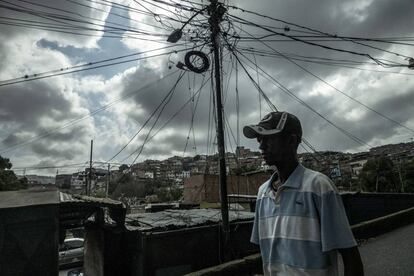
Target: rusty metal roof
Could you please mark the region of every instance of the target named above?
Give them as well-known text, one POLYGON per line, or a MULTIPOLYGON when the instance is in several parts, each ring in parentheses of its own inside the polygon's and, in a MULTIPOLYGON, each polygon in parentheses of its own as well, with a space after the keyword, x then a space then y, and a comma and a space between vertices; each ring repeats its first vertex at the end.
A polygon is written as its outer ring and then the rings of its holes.
POLYGON ((59 195, 60 203, 76 204, 77 203, 86 204, 90 203, 91 204, 95 204, 106 207, 112 206, 115 207, 122 207, 123 203, 119 201, 113 200, 109 198, 99 198, 81 195, 76 195, 59 192, 59 195))
POLYGON ((123 225, 124 218, 125 214, 125 205, 121 202, 106 198, 98 198, 80 195, 75 195, 59 192, 60 206, 59 213, 60 211, 60 221, 61 227, 68 229, 77 227, 82 226, 87 219, 93 214, 103 207, 107 207, 113 212, 110 212, 111 219, 116 222, 123 225))

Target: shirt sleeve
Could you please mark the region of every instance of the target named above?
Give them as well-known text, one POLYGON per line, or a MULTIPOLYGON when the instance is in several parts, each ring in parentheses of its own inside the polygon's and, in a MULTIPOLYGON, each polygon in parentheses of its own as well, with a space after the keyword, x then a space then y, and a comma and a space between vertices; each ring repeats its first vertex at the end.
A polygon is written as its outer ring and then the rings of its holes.
POLYGON ((258 211, 259 207, 259 195, 256 201, 255 209, 255 213, 253 225, 250 241, 255 244, 259 244, 259 231, 258 227, 259 223, 258 211))
POLYGON ((320 181, 322 186, 323 193, 321 193, 319 205, 321 232, 322 251, 326 252, 335 249, 348 248, 356 246, 357 244, 355 240, 349 224, 340 194, 336 190, 335 186, 328 177, 324 176, 320 181))

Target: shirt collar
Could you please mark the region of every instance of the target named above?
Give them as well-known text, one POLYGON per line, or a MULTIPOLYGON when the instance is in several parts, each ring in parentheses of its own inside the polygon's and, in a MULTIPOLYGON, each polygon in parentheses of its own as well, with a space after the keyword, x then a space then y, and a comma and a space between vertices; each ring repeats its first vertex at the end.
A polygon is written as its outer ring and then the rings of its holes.
MULTIPOLYGON (((292 173, 290 175, 283 185, 280 187, 288 187, 297 189, 301 187, 300 186, 302 182, 303 175, 305 168, 299 163, 292 173)), ((269 181, 268 187, 271 189, 272 182, 277 180, 278 176, 277 170, 271 177, 269 181)))

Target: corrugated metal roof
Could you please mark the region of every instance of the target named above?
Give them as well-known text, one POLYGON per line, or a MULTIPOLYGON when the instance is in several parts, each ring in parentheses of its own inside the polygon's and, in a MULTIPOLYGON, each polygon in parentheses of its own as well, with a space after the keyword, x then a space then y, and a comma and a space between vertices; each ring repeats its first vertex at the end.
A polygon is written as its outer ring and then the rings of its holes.
POLYGON ((70 228, 78 227, 84 224, 84 221, 88 219, 92 214, 98 211, 102 207, 106 207, 110 209, 109 216, 108 221, 111 221, 111 223, 116 222, 116 224, 124 225, 124 218, 126 210, 124 204, 121 202, 106 198, 97 198, 79 195, 75 195, 59 192, 60 206, 60 221, 61 227, 69 229, 70 228))
MULTIPOLYGON (((126 216, 125 226, 131 231, 151 231, 168 230, 193 227, 202 225, 215 224, 221 221, 221 214, 220 210, 214 209, 191 209, 189 210, 169 210, 153 213, 146 213, 130 214, 126 216)), ((229 211, 229 222, 240 221, 246 221, 254 219, 254 213, 242 211, 229 211)))
POLYGON ((94 203, 99 204, 105 206, 115 206, 120 207, 124 204, 122 202, 110 199, 111 198, 99 198, 81 195, 74 195, 61 192, 59 192, 59 196, 61 204, 62 203, 94 203))

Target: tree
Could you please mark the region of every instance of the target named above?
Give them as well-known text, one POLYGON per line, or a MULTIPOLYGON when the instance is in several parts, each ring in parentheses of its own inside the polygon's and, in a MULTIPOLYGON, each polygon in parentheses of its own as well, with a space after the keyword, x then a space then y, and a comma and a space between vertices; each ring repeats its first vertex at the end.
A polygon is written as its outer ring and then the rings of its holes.
POLYGON ((404 187, 404 192, 410 193, 414 193, 414 160, 410 160, 412 161, 408 162, 402 166, 402 179, 404 187))
POLYGON ((4 158, 0 156, 0 191, 8 191, 13 190, 26 189, 27 187, 27 178, 23 178, 19 180, 15 174, 12 170, 9 170, 12 168, 12 164, 8 158, 4 158))
POLYGON ((400 191, 400 187, 397 185, 398 181, 398 176, 394 169, 394 165, 391 159, 387 157, 383 156, 382 157, 375 159, 368 160, 362 169, 360 174, 359 179, 361 186, 364 191, 375 192, 396 192, 400 191))
POLYGON ((0 170, 11 169, 12 165, 12 164, 8 158, 4 158, 0 156, 0 170))
POLYGON ((129 174, 125 174, 118 178, 113 180, 110 184, 110 188, 109 192, 110 192, 112 198, 116 199, 122 196, 128 197, 132 197, 143 198, 147 195, 153 194, 156 190, 161 184, 155 180, 149 179, 138 179, 129 174))
POLYGON ((129 166, 125 164, 122 164, 119 168, 119 172, 121 172, 121 173, 130 168, 129 167, 129 166))
POLYGON ((243 174, 244 173, 256 171, 258 168, 254 166, 252 166, 242 165, 241 167, 233 169, 233 171, 232 172, 237 175, 243 174))

